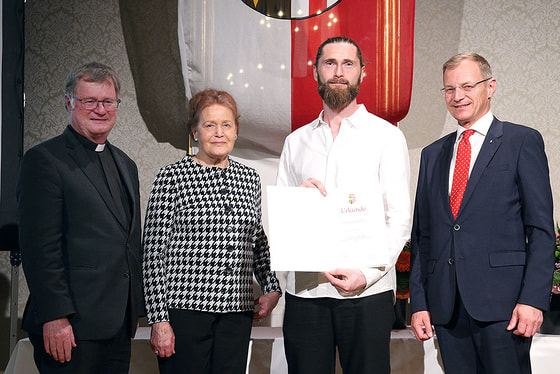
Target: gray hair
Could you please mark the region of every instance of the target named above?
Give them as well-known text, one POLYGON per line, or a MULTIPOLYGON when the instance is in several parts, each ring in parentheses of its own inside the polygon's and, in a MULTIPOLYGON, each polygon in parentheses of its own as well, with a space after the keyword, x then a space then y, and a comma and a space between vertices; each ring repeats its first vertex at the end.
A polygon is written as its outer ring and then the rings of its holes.
POLYGON ((66 80, 64 93, 68 98, 72 98, 74 96, 76 87, 78 83, 81 79, 88 82, 98 82, 100 83, 112 80, 117 98, 119 97, 120 89, 120 82, 114 70, 109 66, 95 62, 91 62, 75 68, 70 72, 66 80))
POLYGON ((473 61, 477 63, 479 67, 480 72, 483 78, 488 78, 492 77, 492 70, 490 65, 486 59, 480 55, 476 53, 472 52, 465 52, 456 55, 452 57, 443 64, 443 74, 448 70, 452 70, 456 68, 462 61, 468 59, 473 61))

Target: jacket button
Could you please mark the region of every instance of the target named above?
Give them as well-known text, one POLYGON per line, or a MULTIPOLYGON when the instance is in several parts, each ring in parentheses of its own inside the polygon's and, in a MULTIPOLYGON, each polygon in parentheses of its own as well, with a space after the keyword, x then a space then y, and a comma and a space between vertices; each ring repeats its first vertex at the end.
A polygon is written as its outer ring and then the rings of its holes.
POLYGON ((130 276, 128 272, 125 272, 123 275, 124 278, 129 278, 129 276, 130 276))
POLYGON ((220 193, 223 194, 227 194, 228 190, 226 187, 224 187, 220 189, 220 193))
POLYGON ((454 259, 450 258, 448 261, 448 263, 449 265, 453 265, 454 263, 454 259))
POLYGON ((224 274, 227 275, 231 275, 233 274, 233 270, 229 267, 228 267, 224 270, 224 274))
POLYGON ((453 228, 455 231, 459 231, 461 228, 462 227, 458 224, 455 224, 453 227, 453 228))
POLYGON ((232 226, 228 226, 227 225, 226 230, 227 233, 231 233, 233 231, 233 227, 232 226))

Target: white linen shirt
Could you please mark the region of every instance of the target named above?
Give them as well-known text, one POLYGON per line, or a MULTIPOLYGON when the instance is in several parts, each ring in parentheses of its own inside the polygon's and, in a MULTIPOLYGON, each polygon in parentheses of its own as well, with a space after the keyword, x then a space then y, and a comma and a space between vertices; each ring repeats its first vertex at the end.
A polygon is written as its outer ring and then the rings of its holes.
POLYGON ((286 138, 280 160, 277 181, 277 186, 300 186, 303 181, 309 178, 315 178, 324 184, 328 194, 329 189, 334 187, 378 191, 385 207, 384 218, 385 226, 376 229, 386 233, 388 248, 372 248, 372 250, 389 252, 390 265, 386 267, 361 268, 368 284, 364 289, 348 295, 341 293, 331 285, 322 273, 300 272, 287 272, 287 281, 286 292, 297 296, 311 298, 326 297, 345 299, 369 296, 390 290, 395 291, 396 285, 395 263, 410 234, 411 216, 411 208, 409 188, 410 171, 407 145, 403 134, 397 127, 367 111, 364 105, 360 105, 355 113, 342 120, 338 135, 334 140, 329 125, 322 120, 323 112, 312 122, 296 130, 286 138))

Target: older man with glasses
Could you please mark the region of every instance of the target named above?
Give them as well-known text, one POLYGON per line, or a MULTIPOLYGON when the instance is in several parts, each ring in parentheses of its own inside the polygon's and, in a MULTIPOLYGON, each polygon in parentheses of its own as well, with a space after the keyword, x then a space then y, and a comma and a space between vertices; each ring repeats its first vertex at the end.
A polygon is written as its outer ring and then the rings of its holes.
POLYGON ((141 273, 141 241, 138 173, 135 163, 123 152, 108 142, 107 138, 116 121, 120 87, 118 78, 110 67, 97 63, 91 63, 77 67, 71 72, 66 81, 65 98, 70 124, 62 134, 28 150, 22 161, 17 189, 19 217, 19 227, 22 261, 30 293, 23 321, 23 327, 28 333, 34 348, 35 363, 41 373, 128 373, 132 338, 135 333, 139 315, 144 313, 141 273))
POLYGON ((552 198, 547 160, 541 135, 534 129, 499 120, 491 113, 490 104, 497 86, 489 64, 480 54, 463 53, 450 58, 443 67, 444 96, 448 111, 457 121, 457 130, 428 146, 422 152, 412 234, 412 252, 410 284, 412 328, 418 340, 423 341, 433 337, 434 324, 446 373, 469 373, 518 374, 531 372, 529 352, 533 335, 538 331, 543 319, 543 311, 548 308, 554 262, 555 237, 552 214, 552 198))

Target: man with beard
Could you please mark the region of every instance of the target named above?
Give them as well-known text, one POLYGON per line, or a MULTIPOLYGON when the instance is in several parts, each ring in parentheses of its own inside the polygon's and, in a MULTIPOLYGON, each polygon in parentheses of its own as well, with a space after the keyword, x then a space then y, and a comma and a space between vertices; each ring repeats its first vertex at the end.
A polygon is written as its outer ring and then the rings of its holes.
POLYGON ((378 227, 371 227, 380 239, 372 251, 384 251, 389 257, 389 266, 354 269, 339 268, 321 273, 287 272, 286 305, 283 329, 285 349, 290 373, 335 373, 335 353, 337 348, 344 373, 390 373, 389 350, 395 288, 395 262, 409 236, 410 224, 409 169, 408 151, 404 136, 398 128, 368 112, 364 106, 356 103, 364 71, 360 49, 352 39, 340 36, 327 40, 319 47, 313 71, 323 103, 323 110, 317 119, 290 134, 285 142, 280 161, 277 185, 317 188, 324 196, 332 187, 365 191, 383 207, 382 211, 372 212, 380 218, 378 227))

